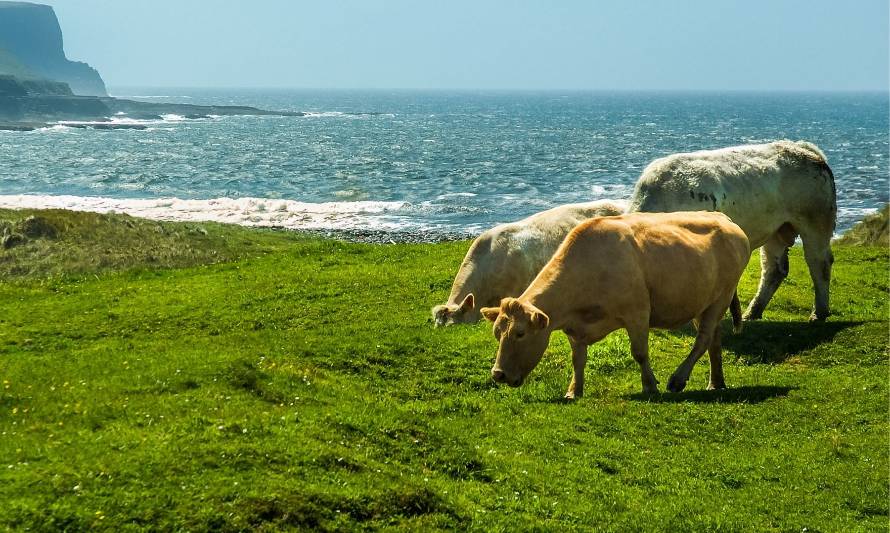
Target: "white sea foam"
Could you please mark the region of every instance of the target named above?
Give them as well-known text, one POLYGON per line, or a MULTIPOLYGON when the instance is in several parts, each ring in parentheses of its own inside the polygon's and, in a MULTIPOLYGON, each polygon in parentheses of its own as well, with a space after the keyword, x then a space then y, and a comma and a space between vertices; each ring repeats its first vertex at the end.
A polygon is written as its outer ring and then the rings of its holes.
POLYGON ((413 206, 407 202, 367 201, 310 203, 290 200, 255 198, 223 198, 196 200, 173 198, 147 199, 120 199, 101 197, 35 195, 0 195, 0 207, 16 209, 33 208, 37 209, 52 208, 76 210, 103 213, 122 213, 155 220, 178 221, 212 221, 250 226, 277 227, 292 229, 328 229, 415 230, 428 229, 432 226, 418 218, 410 216, 413 206))
POLYGON ((58 121, 56 125, 63 126, 86 125, 113 124, 122 124, 126 125, 130 124, 137 125, 142 125, 146 124, 157 123, 158 121, 135 119, 123 116, 114 116, 107 120, 83 121, 68 120, 58 121))
POLYGON ((57 124, 40 128, 35 131, 49 132, 66 133, 70 133, 71 129, 64 124, 57 124))
POLYGON ((193 96, 179 95, 113 95, 113 97, 118 98, 132 98, 155 99, 174 98, 191 99, 193 96))
POLYGON ((331 111, 326 112, 304 112, 305 117, 319 118, 328 117, 341 117, 346 116, 344 112, 331 111))
POLYGON ((476 193, 466 192, 454 192, 452 193, 448 193, 442 194, 437 197, 437 200, 443 200, 451 198, 470 198, 478 196, 476 193))

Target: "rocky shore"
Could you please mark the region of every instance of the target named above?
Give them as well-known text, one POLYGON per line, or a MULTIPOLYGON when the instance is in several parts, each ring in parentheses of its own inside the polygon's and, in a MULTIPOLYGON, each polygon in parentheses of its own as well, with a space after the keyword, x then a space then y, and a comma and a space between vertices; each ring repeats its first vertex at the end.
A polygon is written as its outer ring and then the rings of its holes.
POLYGON ((246 106, 225 106, 144 102, 108 97, 41 95, 5 96, 0 93, 0 130, 15 131, 30 131, 62 123, 71 127, 105 129, 144 129, 143 125, 113 121, 111 117, 141 120, 161 119, 163 115, 175 114, 188 119, 206 118, 212 116, 250 115, 255 116, 287 116, 296 117, 305 116, 304 112, 275 111, 246 106))
POLYGON ((464 232, 450 232, 408 231, 366 230, 336 229, 315 230, 311 229, 294 230, 283 228, 274 228, 311 236, 348 242, 379 244, 401 244, 434 243, 471 239, 476 238, 475 234, 464 232))

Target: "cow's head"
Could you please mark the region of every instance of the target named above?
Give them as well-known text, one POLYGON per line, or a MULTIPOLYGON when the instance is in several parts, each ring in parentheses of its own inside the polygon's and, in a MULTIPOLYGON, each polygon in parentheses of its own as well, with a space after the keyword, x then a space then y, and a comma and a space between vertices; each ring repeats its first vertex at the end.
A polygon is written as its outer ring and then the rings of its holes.
POLYGON ((436 327, 462 323, 473 323, 479 320, 479 316, 478 312, 474 312, 475 308, 474 296, 470 292, 460 304, 447 304, 435 306, 432 310, 432 314, 436 327))
POLYGON ((499 308, 482 308, 481 313, 487 319, 493 322, 493 332, 499 343, 499 347, 496 360, 491 372, 494 381, 516 387, 520 386, 533 368, 537 365, 548 345, 551 331, 549 327, 549 317, 541 310, 530 304, 521 302, 514 298, 504 298, 499 308))

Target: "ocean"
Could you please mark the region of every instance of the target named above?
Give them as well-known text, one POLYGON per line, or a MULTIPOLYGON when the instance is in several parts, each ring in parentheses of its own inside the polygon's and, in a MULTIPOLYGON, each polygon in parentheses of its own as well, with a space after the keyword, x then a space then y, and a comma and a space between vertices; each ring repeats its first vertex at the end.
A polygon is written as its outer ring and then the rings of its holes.
POLYGON ((824 150, 836 177, 839 210, 838 234, 888 200, 888 93, 651 93, 565 92, 238 90, 112 88, 113 95, 158 102, 255 106, 266 109, 311 112, 305 117, 236 116, 189 119, 173 115, 146 122, 145 130, 90 130, 56 126, 31 132, 0 132, 0 207, 49 207, 122 212, 164 220, 210 220, 296 229, 412 231, 434 234, 475 234, 489 227, 564 203, 628 197, 642 169, 653 159, 673 153, 784 139, 812 141, 824 150))

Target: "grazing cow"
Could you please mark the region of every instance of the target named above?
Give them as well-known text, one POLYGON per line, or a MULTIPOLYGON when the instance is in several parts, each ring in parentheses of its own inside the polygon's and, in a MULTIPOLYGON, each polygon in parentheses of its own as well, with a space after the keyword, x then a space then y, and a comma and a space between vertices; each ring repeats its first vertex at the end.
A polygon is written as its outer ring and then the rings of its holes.
POLYGON ((829 314, 829 288, 833 258, 829 244, 835 228, 837 208, 834 176, 821 150, 809 142, 781 140, 777 142, 671 155, 654 161, 646 167, 636 185, 628 212, 719 211, 726 214, 746 232, 752 249, 761 247, 761 278, 757 293, 744 314, 745 319, 759 319, 771 298, 788 273, 788 250, 798 234, 802 239, 805 257, 814 286, 815 302, 810 320, 825 320, 829 314))
POLYGON ((710 358, 710 389, 725 387, 722 369, 720 321, 731 303, 735 325, 741 326, 740 309, 734 291, 750 255, 748 241, 743 231, 726 216, 720 213, 682 212, 678 213, 638 213, 591 219, 575 228, 531 284, 518 298, 504 298, 498 308, 487 307, 480 310, 485 317, 494 322, 493 331, 499 342, 498 356, 490 374, 496 382, 519 386, 541 359, 553 330, 563 330, 570 340, 574 374, 566 395, 570 399, 583 395, 587 347, 619 328, 627 329, 632 355, 641 368, 643 392, 657 393, 657 381, 650 367, 648 355, 648 336, 650 328, 676 329, 693 319, 698 331, 692 351, 669 379, 668 391, 683 390, 697 359, 708 349, 710 358))
POLYGON ((462 263, 453 283, 451 292, 447 303, 433 307, 432 313, 436 326, 463 323, 476 323, 480 318, 479 307, 496 305, 504 297, 518 295, 524 290, 550 258, 568 233, 581 222, 591 217, 617 215, 625 211, 626 203, 618 201, 601 200, 593 202, 565 205, 541 212, 519 221, 500 225, 484 232, 473 242, 462 263))

